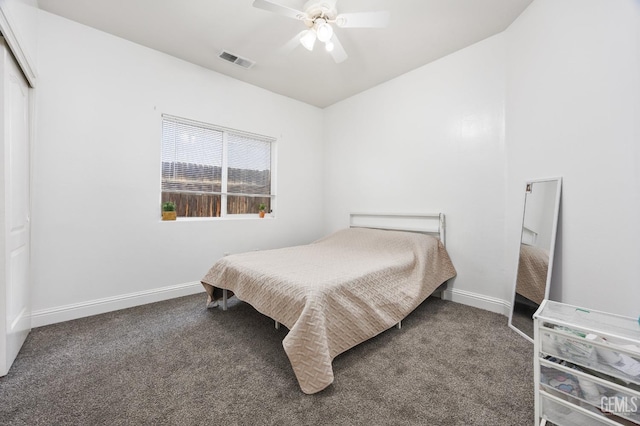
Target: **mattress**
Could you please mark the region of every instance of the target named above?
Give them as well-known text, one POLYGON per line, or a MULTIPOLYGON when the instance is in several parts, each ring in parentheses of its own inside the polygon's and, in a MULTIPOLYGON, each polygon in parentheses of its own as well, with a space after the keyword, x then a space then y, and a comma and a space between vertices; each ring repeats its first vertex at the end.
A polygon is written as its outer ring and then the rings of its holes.
POLYGON ((308 394, 319 392, 333 382, 332 360, 339 354, 395 325, 412 311, 443 283, 457 274, 444 245, 436 238, 425 234, 358 228, 340 230, 309 245, 238 254, 225 257, 216 262, 201 281, 209 296, 208 301, 216 299, 216 289, 227 289, 262 313, 285 325, 290 330, 282 342, 302 391, 308 394))

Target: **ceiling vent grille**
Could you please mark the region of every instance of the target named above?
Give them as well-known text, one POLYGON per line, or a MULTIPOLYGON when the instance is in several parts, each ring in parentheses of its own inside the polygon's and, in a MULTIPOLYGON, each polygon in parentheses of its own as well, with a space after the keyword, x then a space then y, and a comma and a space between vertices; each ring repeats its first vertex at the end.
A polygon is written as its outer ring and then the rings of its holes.
POLYGON ((255 62, 248 59, 240 57, 227 51, 222 50, 218 57, 226 61, 247 69, 251 68, 255 63, 255 62))

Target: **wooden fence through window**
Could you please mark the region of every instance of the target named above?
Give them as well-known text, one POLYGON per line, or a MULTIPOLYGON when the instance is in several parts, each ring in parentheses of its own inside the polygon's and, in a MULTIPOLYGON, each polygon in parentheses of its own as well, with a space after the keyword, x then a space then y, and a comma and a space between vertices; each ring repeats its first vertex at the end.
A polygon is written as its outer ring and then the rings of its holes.
MULTIPOLYGON (((162 203, 171 201, 175 203, 178 217, 221 217, 221 195, 206 192, 220 192, 222 171, 221 167, 179 162, 162 162, 162 203)), ((253 170, 229 168, 228 173, 227 192, 227 214, 257 214, 261 203, 265 204, 267 213, 271 210, 271 199, 269 195, 271 186, 271 170, 253 170), (264 194, 264 196, 246 196, 232 195, 232 193, 264 194)))

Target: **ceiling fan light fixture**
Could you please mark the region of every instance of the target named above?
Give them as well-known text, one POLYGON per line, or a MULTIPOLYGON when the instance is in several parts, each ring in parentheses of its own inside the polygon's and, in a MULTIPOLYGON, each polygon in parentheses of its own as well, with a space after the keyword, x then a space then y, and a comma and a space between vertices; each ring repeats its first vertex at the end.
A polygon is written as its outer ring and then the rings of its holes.
POLYGON ((329 41, 325 43, 325 48, 327 52, 332 52, 334 49, 334 43, 330 41, 329 41))
POLYGON ((300 42, 307 50, 312 51, 317 37, 316 38, 316 34, 313 30, 309 30, 305 32, 305 34, 300 37, 300 42))
POLYGON ((328 42, 333 35, 333 28, 324 19, 320 18, 315 20, 315 28, 317 35, 318 40, 322 42, 328 42))

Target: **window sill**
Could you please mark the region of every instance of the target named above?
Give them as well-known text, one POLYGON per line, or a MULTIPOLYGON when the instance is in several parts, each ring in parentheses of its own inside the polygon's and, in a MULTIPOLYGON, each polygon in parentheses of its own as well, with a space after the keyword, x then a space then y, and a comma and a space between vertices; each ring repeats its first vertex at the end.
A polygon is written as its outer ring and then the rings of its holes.
POLYGON ((160 219, 160 222, 193 222, 226 221, 234 221, 257 220, 275 220, 275 216, 265 215, 264 219, 256 215, 232 215, 234 216, 220 217, 179 217, 175 220, 164 220, 160 219))

